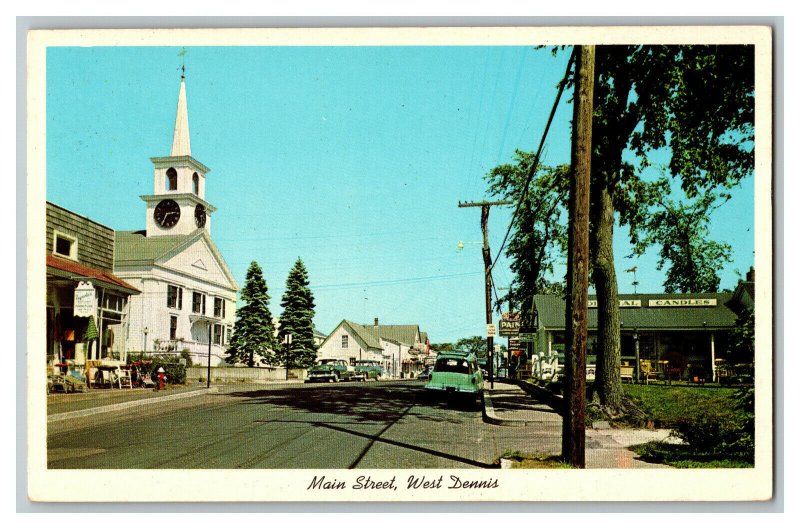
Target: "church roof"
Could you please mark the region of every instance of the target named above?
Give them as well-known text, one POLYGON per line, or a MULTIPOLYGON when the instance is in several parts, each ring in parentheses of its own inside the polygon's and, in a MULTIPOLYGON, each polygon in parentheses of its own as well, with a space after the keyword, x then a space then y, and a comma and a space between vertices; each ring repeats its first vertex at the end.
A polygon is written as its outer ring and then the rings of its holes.
POLYGON ((237 285, 220 252, 206 231, 201 227, 188 234, 178 235, 146 236, 146 230, 130 231, 117 231, 114 264, 115 268, 133 265, 142 266, 152 266, 162 259, 166 259, 172 255, 181 251, 199 239, 204 239, 210 250, 218 262, 233 289, 238 290, 237 285))

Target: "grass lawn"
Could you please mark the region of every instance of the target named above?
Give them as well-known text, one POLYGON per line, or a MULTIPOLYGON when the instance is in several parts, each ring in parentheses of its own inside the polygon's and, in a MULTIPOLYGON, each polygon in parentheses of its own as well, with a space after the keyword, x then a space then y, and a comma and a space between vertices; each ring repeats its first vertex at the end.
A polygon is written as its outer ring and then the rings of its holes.
POLYGON ((734 396, 737 389, 718 386, 708 386, 646 385, 624 384, 623 388, 625 392, 656 426, 667 428, 674 426, 679 420, 686 417, 688 412, 705 409, 732 409, 735 405, 734 396))
POLYGON ((718 386, 637 385, 624 385, 625 393, 644 413, 656 427, 671 428, 687 443, 679 445, 660 442, 652 442, 632 447, 642 460, 682 468, 744 468, 753 467, 752 432, 748 433, 752 418, 740 405, 737 398, 738 389, 718 386))
POLYGON ((560 459, 560 457, 546 454, 535 453, 533 454, 525 453, 514 450, 506 450, 500 457, 495 460, 495 464, 499 464, 501 458, 511 460, 512 464, 511 468, 517 469, 567 469, 572 468, 569 464, 560 459))

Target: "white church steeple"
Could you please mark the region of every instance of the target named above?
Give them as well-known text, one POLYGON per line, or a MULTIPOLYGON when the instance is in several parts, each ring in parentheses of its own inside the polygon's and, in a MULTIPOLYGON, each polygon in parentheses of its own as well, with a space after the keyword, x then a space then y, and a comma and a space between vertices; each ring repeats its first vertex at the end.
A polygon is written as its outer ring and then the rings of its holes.
POLYGON ((185 84, 185 76, 182 74, 179 92, 178 102, 172 147, 170 156, 191 156, 190 138, 189 129, 185 84))
POLYGON ((180 85, 171 152, 169 156, 150 158, 154 165, 153 194, 140 197, 147 203, 147 219, 146 230, 147 236, 189 234, 200 228, 210 233, 210 216, 216 209, 205 200, 205 186, 206 174, 211 170, 191 156, 185 76, 181 75, 180 85))

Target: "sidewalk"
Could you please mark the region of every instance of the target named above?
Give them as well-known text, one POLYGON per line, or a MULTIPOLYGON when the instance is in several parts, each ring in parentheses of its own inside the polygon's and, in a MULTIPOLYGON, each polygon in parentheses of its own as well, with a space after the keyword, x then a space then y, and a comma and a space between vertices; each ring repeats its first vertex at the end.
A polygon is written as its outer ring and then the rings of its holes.
MULTIPOLYGON (((204 382, 182 385, 167 385, 164 390, 156 391, 152 388, 94 389, 80 393, 65 394, 61 393, 47 395, 47 408, 48 422, 82 416, 85 416, 175 399, 186 398, 209 393, 224 392, 229 388, 240 388, 242 384, 213 383, 209 390, 204 382)), ((297 383, 296 381, 276 381, 271 384, 288 384, 297 383)), ((263 382, 257 386, 264 386, 263 382)))
MULTIPOLYGON (((493 390, 487 381, 484 388, 484 420, 489 423, 504 426, 525 428, 531 431, 531 436, 544 429, 560 431, 563 418, 550 407, 536 400, 515 383, 495 381, 493 390)), ((600 422, 595 430, 587 425, 586 432, 586 468, 613 468, 617 469, 638 468, 670 468, 666 466, 648 463, 635 459, 637 455, 626 447, 651 441, 672 440, 669 430, 624 429, 613 429, 600 422)))

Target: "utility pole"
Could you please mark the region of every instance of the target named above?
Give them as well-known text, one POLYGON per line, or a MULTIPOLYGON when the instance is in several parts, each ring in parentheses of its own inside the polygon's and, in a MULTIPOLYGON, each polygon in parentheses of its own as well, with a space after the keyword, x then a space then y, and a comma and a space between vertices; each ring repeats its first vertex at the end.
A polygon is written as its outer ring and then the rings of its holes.
MULTIPOLYGON (((488 202, 485 201, 481 202, 459 202, 457 207, 481 207, 481 227, 483 235, 483 255, 485 274, 485 299, 486 321, 487 326, 492 323, 491 288, 492 286, 491 277, 491 271, 492 263, 488 238, 488 222, 490 207, 496 205, 509 205, 514 203, 511 201, 498 201, 488 202)), ((494 336, 487 336, 487 362, 489 369, 489 377, 491 390, 494 388, 494 372, 493 368, 494 352, 494 336)))
POLYGON ((588 288, 588 263, 589 191, 591 164, 595 45, 585 46, 576 46, 575 84, 571 165, 572 173, 569 194, 569 220, 566 318, 566 364, 565 413, 563 423, 562 452, 569 465, 578 468, 585 468, 585 427, 588 288))

